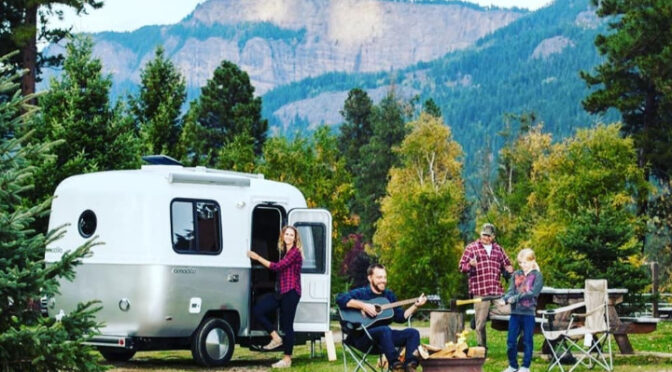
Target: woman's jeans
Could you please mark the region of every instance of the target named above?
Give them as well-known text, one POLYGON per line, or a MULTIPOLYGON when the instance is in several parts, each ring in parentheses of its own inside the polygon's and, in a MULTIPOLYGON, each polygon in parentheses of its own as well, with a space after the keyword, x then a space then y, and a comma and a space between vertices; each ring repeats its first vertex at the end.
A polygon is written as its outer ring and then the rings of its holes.
POLYGON ((524 353, 522 366, 528 368, 530 367, 533 349, 533 335, 535 324, 535 320, 534 315, 527 315, 511 314, 510 316, 507 341, 507 354, 510 366, 518 370, 519 366, 517 361, 518 345, 518 336, 522 328, 523 340, 523 349, 524 353))
POLYGON ((292 355, 295 338, 293 326, 297 307, 301 296, 294 290, 292 290, 279 296, 279 298, 275 296, 265 296, 253 307, 253 315, 262 325, 265 330, 270 333, 276 329, 266 315, 280 308, 280 327, 284 333, 283 342, 284 355, 292 355))

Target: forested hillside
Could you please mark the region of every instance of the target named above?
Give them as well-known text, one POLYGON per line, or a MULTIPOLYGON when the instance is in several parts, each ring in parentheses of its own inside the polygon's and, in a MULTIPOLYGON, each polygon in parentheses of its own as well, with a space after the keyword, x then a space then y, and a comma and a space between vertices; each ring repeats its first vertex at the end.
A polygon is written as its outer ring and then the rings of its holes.
MULTIPOLYGON (((422 101, 431 97, 441 109, 445 122, 453 128, 456 140, 464 147, 467 158, 465 171, 468 176, 474 174, 478 150, 490 145, 492 154, 496 154, 504 140, 496 134, 504 128, 506 113, 520 114, 524 112, 534 112, 556 139, 571 135, 576 128, 585 127, 602 120, 610 121, 616 119, 616 114, 603 118, 591 116, 582 109, 581 101, 590 92, 579 75, 580 70, 590 70, 601 61, 594 45, 595 35, 605 31, 605 22, 597 18, 588 0, 559 1, 525 16, 477 42, 475 46, 467 50, 451 53, 435 61, 420 64, 395 73, 359 74, 330 74, 281 87, 264 95, 264 112, 271 126, 294 129, 294 125, 282 122, 273 114, 285 105, 303 99, 315 99, 322 94, 350 89, 355 86, 371 90, 394 83, 408 94, 419 94, 422 101)), ((298 112, 294 124, 301 124, 302 114, 298 112)))

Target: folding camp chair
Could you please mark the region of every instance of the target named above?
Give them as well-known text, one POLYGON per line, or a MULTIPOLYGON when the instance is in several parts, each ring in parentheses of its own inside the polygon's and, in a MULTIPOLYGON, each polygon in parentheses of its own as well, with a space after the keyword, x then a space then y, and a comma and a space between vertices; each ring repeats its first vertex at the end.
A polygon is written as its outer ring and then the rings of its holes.
POLYGON ((541 324, 542 334, 551 347, 551 359, 548 372, 557 366, 564 372, 561 360, 572 351, 577 361, 568 371, 572 372, 579 364, 591 368, 596 365, 608 371, 613 371, 613 359, 611 345, 611 334, 609 326, 607 280, 593 280, 585 280, 584 301, 563 307, 550 310, 538 310, 539 314, 548 321, 541 324), (576 310, 583 307, 587 309, 585 313, 571 313, 567 327, 562 329, 553 330, 553 319, 555 315, 576 310), (575 322, 576 318, 585 318, 584 322, 575 322))
POLYGON ((379 362, 380 367, 375 366, 368 361, 367 357, 371 355, 378 355, 380 358, 381 352, 376 346, 376 342, 374 341, 367 328, 365 327, 344 321, 340 310, 339 308, 339 313, 341 329, 343 353, 344 371, 348 372, 347 363, 348 355, 355 362, 356 366, 353 372, 357 372, 361 370, 373 372, 379 372, 384 371, 384 367, 379 362), (370 340, 370 346, 365 350, 361 350, 355 346, 353 341, 357 332, 363 332, 370 340))
MULTIPOLYGON (((388 363, 382 363, 383 353, 377 346, 376 342, 370 334, 368 329, 362 325, 350 323, 344 320, 340 308, 339 310, 339 317, 341 328, 344 366, 344 371, 348 372, 347 363, 347 354, 352 358, 356 365, 354 372, 362 370, 373 372, 381 372, 393 368, 388 363), (369 346, 363 350, 357 347, 353 341, 357 332, 362 332, 369 340, 369 346), (378 355, 379 361, 376 366, 370 363, 366 358, 372 355, 378 355)), ((412 316, 407 319, 408 327, 411 327, 412 316)), ((396 351, 401 353, 404 347, 398 347, 396 351)))

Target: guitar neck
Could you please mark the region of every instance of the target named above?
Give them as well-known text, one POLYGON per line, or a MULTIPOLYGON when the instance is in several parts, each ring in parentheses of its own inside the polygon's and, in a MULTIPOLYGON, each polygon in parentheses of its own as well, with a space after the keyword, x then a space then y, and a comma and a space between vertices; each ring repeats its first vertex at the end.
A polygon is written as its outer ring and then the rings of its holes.
POLYGON ((380 306, 382 311, 383 310, 393 308, 398 306, 402 306, 408 304, 416 302, 419 297, 414 298, 395 302, 383 305, 380 306))

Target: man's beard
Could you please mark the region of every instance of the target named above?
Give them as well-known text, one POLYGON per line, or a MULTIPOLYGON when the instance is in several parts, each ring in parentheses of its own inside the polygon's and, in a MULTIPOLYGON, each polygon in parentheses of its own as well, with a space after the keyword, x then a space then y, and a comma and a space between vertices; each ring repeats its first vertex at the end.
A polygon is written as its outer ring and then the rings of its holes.
POLYGON ((378 284, 374 284, 374 288, 379 292, 383 292, 385 289, 386 285, 382 283, 376 283, 378 284))

